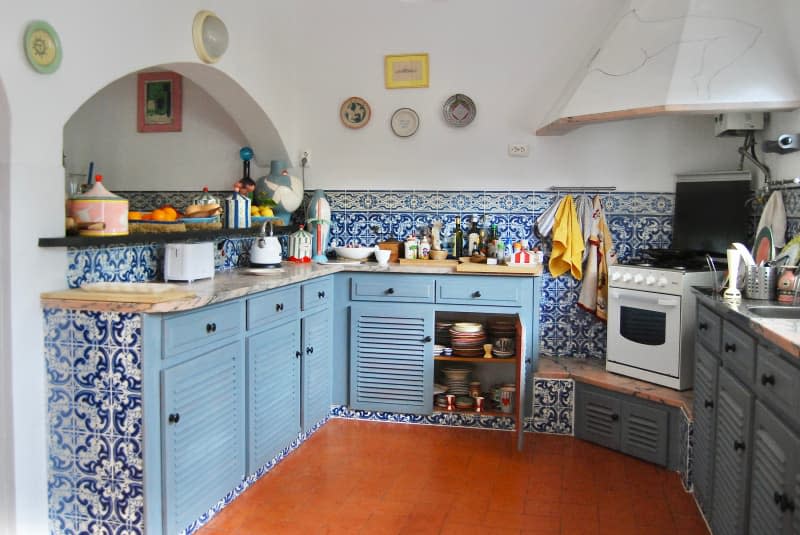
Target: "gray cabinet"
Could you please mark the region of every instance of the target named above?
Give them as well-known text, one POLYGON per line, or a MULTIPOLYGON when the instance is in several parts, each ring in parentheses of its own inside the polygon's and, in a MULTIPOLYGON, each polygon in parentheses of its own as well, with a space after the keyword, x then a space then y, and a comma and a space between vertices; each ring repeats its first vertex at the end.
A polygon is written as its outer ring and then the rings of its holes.
POLYGON ((724 367, 720 371, 716 405, 717 409, 714 457, 711 526, 715 535, 735 535, 747 533, 747 508, 749 501, 749 489, 748 485, 750 461, 752 446, 751 442, 753 399, 752 393, 724 367))
POLYGON ((162 425, 163 476, 165 513, 164 532, 177 533, 203 514, 228 492, 239 484, 245 476, 245 455, 244 356, 241 341, 236 341, 165 370, 162 375, 163 402, 162 425))
POLYGON ((357 409, 428 414, 432 413, 433 371, 432 347, 433 343, 433 308, 425 305, 394 303, 354 303, 352 307, 350 335, 351 356, 350 381, 350 406, 357 409))
POLYGON ((698 342, 695 346, 694 415, 694 446, 693 471, 694 491, 696 495, 697 501, 706 517, 710 520, 713 483, 713 471, 714 463, 713 454, 715 446, 716 404, 719 363, 716 356, 709 351, 704 345, 698 342))
MULTIPOLYGON (((670 428, 671 413, 674 409, 655 403, 612 392, 604 391, 579 382, 576 386, 576 437, 602 445, 662 466, 668 466, 670 443, 676 440, 670 428)), ((676 421, 677 413, 671 418, 676 421)))

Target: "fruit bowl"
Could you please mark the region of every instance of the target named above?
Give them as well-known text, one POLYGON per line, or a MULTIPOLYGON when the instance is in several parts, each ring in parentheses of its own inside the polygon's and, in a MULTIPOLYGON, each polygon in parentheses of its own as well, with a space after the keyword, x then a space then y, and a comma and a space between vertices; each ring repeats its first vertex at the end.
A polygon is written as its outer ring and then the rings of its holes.
POLYGON ((337 256, 342 258, 356 260, 364 260, 374 252, 374 247, 354 247, 336 246, 335 251, 337 256))

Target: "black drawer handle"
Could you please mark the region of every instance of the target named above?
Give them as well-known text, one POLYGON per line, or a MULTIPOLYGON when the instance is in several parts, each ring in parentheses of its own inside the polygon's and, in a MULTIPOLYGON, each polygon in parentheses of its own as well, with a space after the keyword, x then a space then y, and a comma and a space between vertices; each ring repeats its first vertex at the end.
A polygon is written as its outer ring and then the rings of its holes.
POLYGON ((314 350, 313 346, 310 346, 306 348, 306 354, 313 354, 314 350))
POLYGON ((394 288, 388 288, 385 292, 385 293, 390 295, 395 293, 395 292, 394 288))
POLYGON ((318 294, 318 298, 320 299, 324 299, 326 295, 325 292, 326 291, 319 291, 318 294))
POLYGON ((733 447, 734 451, 744 451, 745 449, 745 443, 741 441, 737 441, 735 440, 733 444, 733 447))
POLYGON ((795 510, 795 506, 793 501, 784 494, 783 499, 781 505, 781 511, 784 512, 788 510, 793 514, 795 510))
POLYGON ((768 374, 762 374, 761 379, 761 384, 765 386, 769 384, 770 385, 774 386, 775 384, 775 376, 772 374, 766 375, 768 374))
POLYGON ((284 304, 282 303, 277 303, 275 307, 276 308, 276 312, 280 312, 284 310, 284 304))
POLYGON ((296 350, 296 355, 295 353, 296 358, 300 358, 302 356, 302 352, 298 350, 297 352, 296 350))
POLYGON ((481 297, 481 293, 480 291, 476 291, 472 293, 472 297, 475 298, 479 298, 481 297))
POLYGON ((610 419, 615 422, 619 420, 619 415, 615 413, 610 415, 610 419))
POLYGON ((430 336, 425 336, 422 341, 425 343, 428 343, 432 341, 432 337, 430 336))
POLYGON ((216 324, 214 323, 207 323, 206 326, 206 331, 207 333, 211 333, 216 332, 216 324))
POLYGON ((783 495, 777 491, 775 491, 773 496, 775 504, 780 505, 783 499, 783 495))
POLYGON ((725 353, 726 352, 735 352, 736 350, 736 344, 734 343, 726 343, 724 346, 725 353))
POLYGON ((708 330, 708 324, 704 322, 698 324, 698 330, 708 330))
POLYGON ((169 414, 168 419, 168 423, 171 424, 176 424, 180 421, 180 417, 179 413, 172 413, 174 414, 169 414))
POLYGON ((713 408, 714 406, 714 404, 713 400, 705 400, 704 403, 704 407, 707 408, 713 408))

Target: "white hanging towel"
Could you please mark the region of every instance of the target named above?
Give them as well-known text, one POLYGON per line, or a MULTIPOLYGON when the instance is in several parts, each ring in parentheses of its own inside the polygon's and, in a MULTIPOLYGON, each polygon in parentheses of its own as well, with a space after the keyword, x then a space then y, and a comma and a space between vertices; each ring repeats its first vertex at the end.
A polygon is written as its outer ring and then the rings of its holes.
POLYGON ((534 232, 538 237, 543 239, 550 235, 555 222, 555 215, 562 199, 558 197, 536 220, 534 226, 534 232))
POLYGON ((604 213, 600 196, 595 196, 593 203, 592 229, 589 238, 589 252, 586 262, 582 284, 577 306, 595 314, 601 321, 606 321, 607 317, 608 291, 608 266, 616 263, 616 254, 614 250, 611 234, 604 213))
POLYGON ((576 200, 576 211, 582 235, 584 238, 584 249, 582 262, 585 263, 589 253, 589 242, 593 224, 593 205, 588 195, 583 195, 576 200))
POLYGON ((786 231, 787 225, 785 208, 781 191, 776 190, 772 193, 763 209, 755 234, 757 237, 762 228, 769 227, 772 232, 773 238, 773 245, 777 248, 781 248, 785 245, 786 231))

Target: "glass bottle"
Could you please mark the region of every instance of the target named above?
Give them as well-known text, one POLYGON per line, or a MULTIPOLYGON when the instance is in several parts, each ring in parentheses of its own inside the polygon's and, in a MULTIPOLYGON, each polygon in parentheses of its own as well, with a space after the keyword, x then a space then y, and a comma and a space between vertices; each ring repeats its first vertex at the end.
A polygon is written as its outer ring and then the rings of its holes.
POLYGON ((477 223, 478 215, 473 215, 470 229, 467 240, 468 242, 468 255, 471 256, 475 254, 479 254, 480 250, 479 248, 480 244, 480 235, 477 223))
POLYGON ((464 256, 463 251, 464 243, 463 230, 461 224, 461 220, 460 216, 456 216, 455 221, 454 240, 453 255, 456 259, 464 256))

